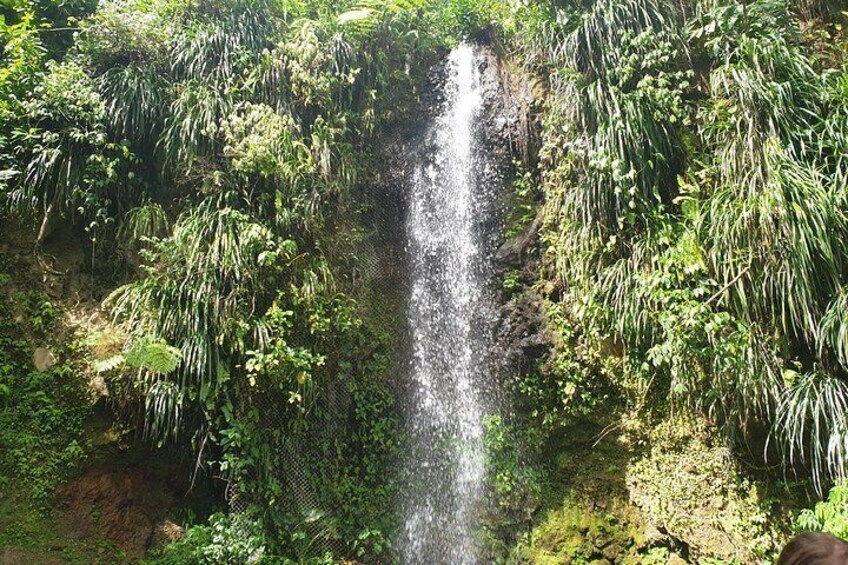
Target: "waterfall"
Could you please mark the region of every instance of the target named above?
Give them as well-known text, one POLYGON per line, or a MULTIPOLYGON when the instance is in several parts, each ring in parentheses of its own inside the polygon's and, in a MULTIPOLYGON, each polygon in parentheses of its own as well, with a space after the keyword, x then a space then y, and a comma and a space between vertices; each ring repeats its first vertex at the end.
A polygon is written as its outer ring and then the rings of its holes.
POLYGON ((412 444, 406 469, 410 484, 405 503, 405 525, 400 547, 404 563, 460 565, 478 562, 475 556, 476 514, 482 493, 485 470, 482 421, 485 402, 486 357, 490 339, 488 329, 494 302, 489 295, 491 260, 485 231, 494 210, 492 188, 484 179, 490 169, 483 151, 478 150, 485 91, 480 71, 482 56, 480 48, 463 43, 448 55, 443 103, 429 130, 429 136, 412 179, 406 226, 411 267, 411 293, 408 312, 412 341, 411 386, 408 428, 412 444))

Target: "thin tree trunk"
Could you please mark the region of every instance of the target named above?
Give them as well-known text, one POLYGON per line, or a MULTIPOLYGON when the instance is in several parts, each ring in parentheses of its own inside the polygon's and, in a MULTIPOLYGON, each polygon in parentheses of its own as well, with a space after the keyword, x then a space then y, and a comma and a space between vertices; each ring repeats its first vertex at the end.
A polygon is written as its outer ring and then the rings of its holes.
POLYGON ((37 239, 37 245, 40 246, 52 233, 55 229, 59 213, 58 205, 56 200, 53 200, 45 212, 40 228, 37 239))

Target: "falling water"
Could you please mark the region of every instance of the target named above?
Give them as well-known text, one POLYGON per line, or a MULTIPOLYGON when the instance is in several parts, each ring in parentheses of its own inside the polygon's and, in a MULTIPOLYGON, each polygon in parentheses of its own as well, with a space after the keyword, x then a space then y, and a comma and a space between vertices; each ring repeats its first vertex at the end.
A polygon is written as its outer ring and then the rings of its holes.
POLYGON ((405 529, 401 545, 405 564, 475 564, 475 518, 481 497, 485 470, 482 417, 485 399, 483 391, 491 301, 486 290, 491 279, 485 232, 486 221, 491 214, 491 190, 483 180, 488 166, 477 141, 484 95, 480 69, 482 56, 478 47, 462 44, 448 56, 444 103, 430 130, 425 152, 414 175, 406 228, 411 261, 411 291, 409 317, 412 336, 412 386, 409 428, 413 443, 408 464, 409 486, 405 511, 405 529))

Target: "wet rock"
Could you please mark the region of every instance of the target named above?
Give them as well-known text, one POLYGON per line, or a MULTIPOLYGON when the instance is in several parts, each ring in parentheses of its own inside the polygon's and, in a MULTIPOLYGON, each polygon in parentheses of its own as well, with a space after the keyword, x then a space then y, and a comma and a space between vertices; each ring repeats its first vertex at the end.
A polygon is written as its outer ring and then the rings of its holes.
POLYGON ((46 371, 56 363, 56 360, 53 354, 47 349, 39 347, 35 349, 33 356, 34 365, 39 372, 46 371))
POLYGON ((134 559, 142 556, 153 540, 157 523, 162 523, 173 504, 172 498, 162 486, 150 480, 139 470, 123 470, 93 470, 65 485, 57 494, 57 507, 63 529, 68 537, 78 539, 91 536, 107 538, 126 553, 129 558, 134 559))
POLYGON ((497 251, 495 257, 496 262, 503 266, 507 266, 520 265, 527 250, 535 239, 542 222, 542 211, 541 208, 533 222, 521 233, 504 243, 497 251))
POLYGON ((500 361, 500 379, 507 379, 512 374, 533 369, 537 364, 538 359, 548 350, 550 339, 545 330, 540 301, 536 300, 530 293, 525 293, 518 298, 503 305, 499 314, 500 318, 494 350, 494 357, 500 361))

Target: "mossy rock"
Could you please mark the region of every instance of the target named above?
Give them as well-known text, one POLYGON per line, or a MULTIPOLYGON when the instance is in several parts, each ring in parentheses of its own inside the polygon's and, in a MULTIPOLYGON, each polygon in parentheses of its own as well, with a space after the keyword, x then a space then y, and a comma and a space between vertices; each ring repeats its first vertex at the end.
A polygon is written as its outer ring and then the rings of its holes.
POLYGON ((641 523, 623 501, 617 501, 608 514, 591 510, 575 500, 565 500, 561 509, 549 512, 540 526, 534 530, 531 540, 530 562, 545 565, 580 563, 636 563, 638 551, 644 539, 641 523))
POLYGON ((677 419, 661 423, 651 434, 649 451, 629 465, 627 471, 627 484, 631 500, 640 510, 653 531, 688 547, 690 561, 697 563, 709 558, 730 562, 755 563, 778 548, 782 538, 772 525, 770 504, 762 497, 762 485, 747 478, 727 446, 716 438, 720 436, 702 419, 677 419))
POLYGON ((539 514, 538 524, 530 535, 526 556, 528 562, 542 565, 567 564, 627 564, 640 562, 639 554, 645 543, 644 524, 639 510, 630 503, 625 480, 626 465, 633 455, 629 446, 620 443, 611 434, 595 446, 598 429, 585 423, 566 433, 562 444, 558 446, 552 487, 546 494, 545 510, 539 514))
POLYGON ((786 509, 780 508, 779 500, 766 495, 766 485, 750 478, 717 431, 701 418, 666 420, 652 427, 646 424, 635 437, 632 433, 610 434, 595 446, 596 429, 585 424, 567 431, 553 450, 550 486, 543 495, 542 510, 535 515, 533 531, 513 555, 521 555, 520 562, 547 565, 600 563, 666 565, 674 563, 745 564, 768 563, 785 540, 786 509))

